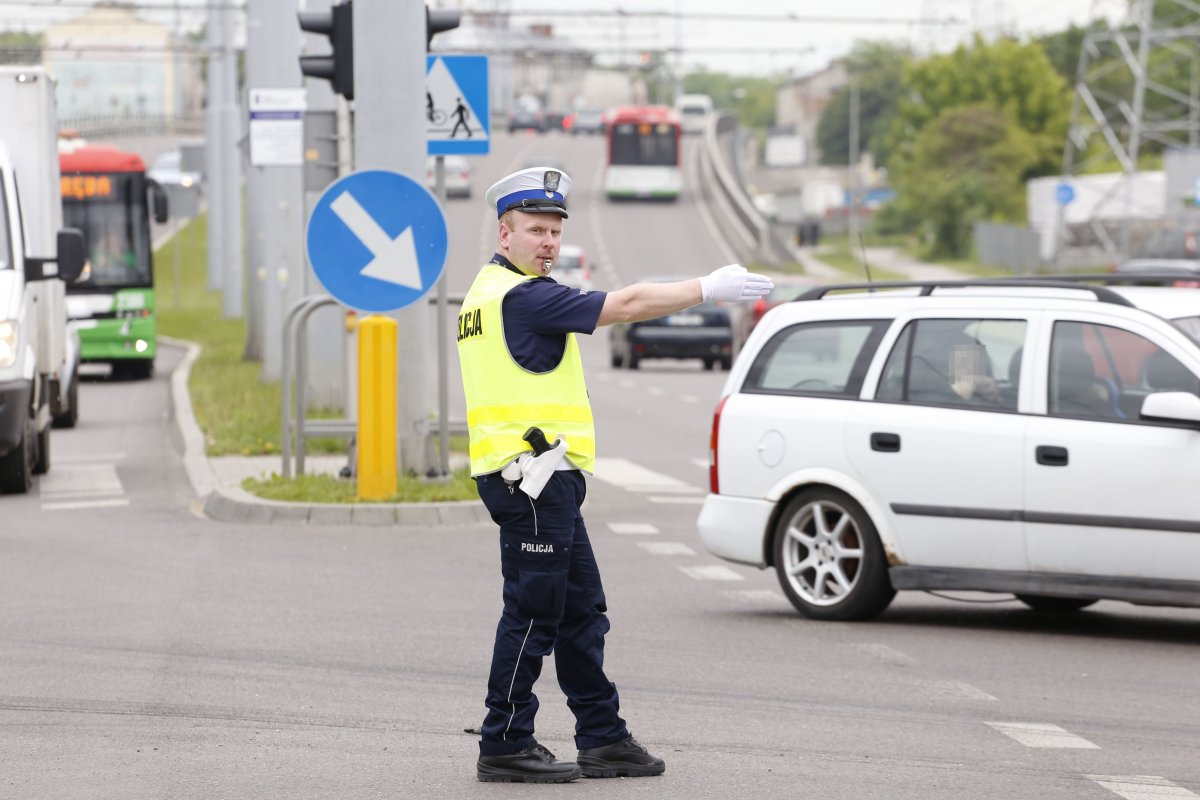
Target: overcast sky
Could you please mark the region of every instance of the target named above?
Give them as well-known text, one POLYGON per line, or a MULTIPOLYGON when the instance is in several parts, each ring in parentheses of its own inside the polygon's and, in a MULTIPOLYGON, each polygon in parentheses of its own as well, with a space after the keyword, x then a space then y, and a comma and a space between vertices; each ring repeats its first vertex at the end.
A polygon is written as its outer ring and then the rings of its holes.
MULTIPOLYGON (((908 43, 921 53, 946 50, 977 31, 990 38, 1004 31, 1024 36, 1060 30, 1071 23, 1085 24, 1095 13, 1119 19, 1127 0, 844 0, 834 3, 799 0, 635 0, 566 0, 429 0, 430 7, 550 12, 512 17, 515 27, 544 22, 582 46, 601 51, 601 64, 619 60, 621 52, 631 61, 642 51, 683 46, 682 65, 742 74, 807 73, 822 68, 832 59, 845 54, 857 40, 886 39, 908 43), (682 20, 636 16, 639 11, 681 13, 682 20), (600 16, 578 16, 583 11, 603 11, 600 16), (613 8, 631 13, 623 18, 613 8), (704 15, 725 15, 718 19, 704 15)), ((49 24, 71 18, 84 12, 89 0, 0 0, 0 30, 42 30, 49 24)), ((198 0, 132 0, 142 17, 172 27, 179 18, 184 29, 196 28, 204 18, 200 12, 175 16, 175 4, 200 9, 205 5, 198 0)), ((245 0, 221 0, 241 6, 245 0)))

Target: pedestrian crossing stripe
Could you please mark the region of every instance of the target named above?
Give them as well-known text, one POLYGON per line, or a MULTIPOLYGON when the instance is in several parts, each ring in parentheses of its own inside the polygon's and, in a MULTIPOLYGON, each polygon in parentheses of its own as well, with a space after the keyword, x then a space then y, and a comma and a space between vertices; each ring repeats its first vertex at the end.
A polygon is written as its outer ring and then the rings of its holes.
POLYGON ((426 129, 427 149, 428 155, 483 155, 489 153, 490 127, 486 56, 453 56, 431 55, 427 57, 426 87, 426 129))

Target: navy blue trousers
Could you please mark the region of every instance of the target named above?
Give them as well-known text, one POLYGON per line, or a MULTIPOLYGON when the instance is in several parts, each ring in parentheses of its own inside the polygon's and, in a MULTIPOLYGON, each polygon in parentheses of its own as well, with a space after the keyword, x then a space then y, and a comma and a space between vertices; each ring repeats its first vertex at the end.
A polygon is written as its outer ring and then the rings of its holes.
POLYGON ((580 510, 586 494, 585 478, 578 469, 555 472, 536 501, 496 473, 476 478, 478 493, 500 529, 501 570, 503 577, 503 610, 497 629, 486 699, 487 713, 481 729, 481 755, 513 754, 534 742, 534 720, 539 704, 533 688, 541 672, 543 658, 553 653, 559 684, 576 719, 575 745, 581 749, 609 745, 630 735, 620 714, 616 687, 603 672, 604 636, 610 628, 601 579, 580 510))

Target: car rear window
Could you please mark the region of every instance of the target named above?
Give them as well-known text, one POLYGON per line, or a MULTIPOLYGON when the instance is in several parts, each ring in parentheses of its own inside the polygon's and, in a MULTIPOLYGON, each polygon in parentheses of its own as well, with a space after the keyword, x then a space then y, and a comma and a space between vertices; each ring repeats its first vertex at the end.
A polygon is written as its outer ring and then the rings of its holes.
POLYGON ((753 362, 742 388, 743 392, 794 395, 821 395, 853 397, 859 394, 867 368, 882 336, 890 323, 886 320, 840 320, 799 324, 780 330, 763 347, 753 362))

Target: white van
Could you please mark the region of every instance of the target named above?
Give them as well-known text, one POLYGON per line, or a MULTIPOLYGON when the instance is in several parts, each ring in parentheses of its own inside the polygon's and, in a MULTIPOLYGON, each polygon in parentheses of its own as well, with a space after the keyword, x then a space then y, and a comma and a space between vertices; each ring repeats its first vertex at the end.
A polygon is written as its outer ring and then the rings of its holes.
POLYGON ((688 134, 703 133, 708 117, 714 110, 713 101, 709 96, 701 94, 682 94, 676 100, 675 109, 681 120, 683 133, 688 134))

